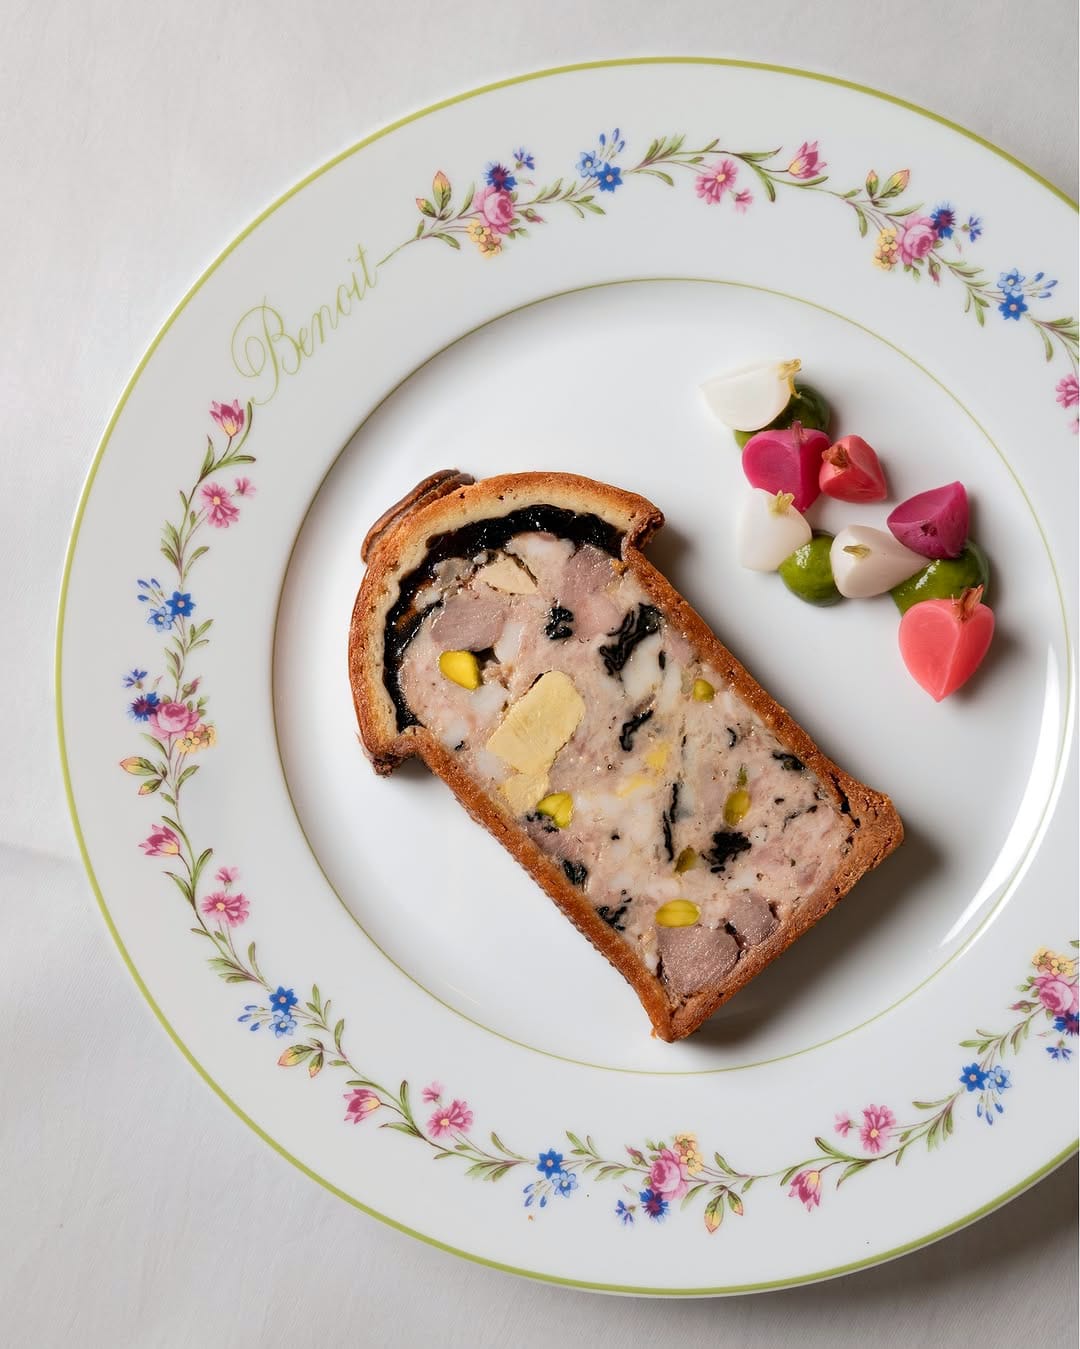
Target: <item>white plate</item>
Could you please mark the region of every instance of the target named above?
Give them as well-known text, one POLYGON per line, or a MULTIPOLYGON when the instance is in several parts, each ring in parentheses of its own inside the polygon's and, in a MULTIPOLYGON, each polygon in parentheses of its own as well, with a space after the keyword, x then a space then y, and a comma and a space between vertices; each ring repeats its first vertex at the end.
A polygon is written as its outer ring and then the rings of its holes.
MULTIPOLYGON (((858 1268, 934 1239, 1006 1200, 1074 1148, 1076 991, 1072 860, 1075 552, 1075 214, 1061 197, 1001 153, 927 113, 821 76, 721 62, 660 59, 552 71, 452 99, 360 143, 286 194, 224 252, 175 311, 126 388, 92 467, 73 533, 60 608, 58 670, 61 741, 73 814, 95 890, 124 957, 170 1035, 221 1096, 285 1156, 365 1211, 473 1259, 552 1281, 618 1291, 709 1293, 788 1285, 858 1268), (473 472, 569 468, 648 494, 669 516, 652 556, 769 688, 847 769, 893 795, 909 830, 904 849, 688 1043, 654 1042, 633 993, 436 781, 414 767, 378 782, 358 749, 343 652, 369 522, 422 475, 448 464, 473 472), (990 554, 998 631, 990 659, 965 691, 937 706, 904 673, 889 599, 815 610, 732 559, 739 456, 696 395, 702 377, 752 356, 796 354, 834 403, 840 429, 864 434, 883 455, 895 498, 960 477, 974 498, 973 532, 990 554), (131 716, 178 693, 190 710, 131 716)), ((887 513, 828 502, 814 516, 826 528, 887 513)))

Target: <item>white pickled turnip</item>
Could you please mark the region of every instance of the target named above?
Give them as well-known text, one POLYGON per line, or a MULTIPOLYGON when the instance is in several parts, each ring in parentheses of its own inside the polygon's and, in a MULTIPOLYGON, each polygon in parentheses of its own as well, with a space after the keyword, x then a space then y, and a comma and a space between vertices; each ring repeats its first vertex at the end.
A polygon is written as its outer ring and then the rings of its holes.
POLYGON ((795 392, 794 377, 801 367, 800 361, 796 360, 759 362, 709 378, 700 386, 706 402, 713 414, 733 430, 754 431, 766 426, 784 411, 795 392))
POLYGON ((736 544, 738 560, 745 568, 766 572, 776 571, 784 560, 812 538, 811 527, 795 507, 790 493, 772 493, 762 490, 753 490, 745 497, 736 524, 736 544))
POLYGON ((831 545, 830 558, 835 583, 841 594, 848 598, 868 598, 885 593, 917 573, 925 566, 925 558, 904 546, 889 533, 866 526, 855 525, 846 527, 837 533, 831 545))

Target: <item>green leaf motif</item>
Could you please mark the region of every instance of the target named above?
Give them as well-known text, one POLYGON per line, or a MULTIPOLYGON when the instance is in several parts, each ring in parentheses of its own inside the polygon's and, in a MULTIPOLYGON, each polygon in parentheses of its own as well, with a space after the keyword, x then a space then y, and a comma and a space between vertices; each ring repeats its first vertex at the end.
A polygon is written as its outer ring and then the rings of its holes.
POLYGON ((721 1226, 725 1211, 725 1189, 721 1189, 709 1202, 704 1211, 704 1222, 707 1230, 711 1235, 721 1226))

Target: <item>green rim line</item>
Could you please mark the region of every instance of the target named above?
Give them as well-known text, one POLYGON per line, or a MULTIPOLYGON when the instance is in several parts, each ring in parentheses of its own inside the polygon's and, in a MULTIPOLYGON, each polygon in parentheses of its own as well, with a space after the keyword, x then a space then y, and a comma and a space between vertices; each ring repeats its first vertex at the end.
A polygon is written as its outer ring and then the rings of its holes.
POLYGON ((428 1244, 481 1265, 552 1284, 619 1293, 664 1296, 706 1296, 764 1291, 815 1282, 872 1266, 925 1246, 969 1224, 1010 1200, 1057 1167, 1078 1149, 1080 1141, 1074 1142, 1014 1186, 963 1217, 911 1242, 831 1269, 764 1282, 726 1286, 676 1289, 604 1284, 558 1277, 511 1266, 453 1247, 374 1210, 325 1179, 279 1145, 229 1097, 197 1061, 165 1017, 136 968, 109 911, 93 868, 74 799, 65 735, 62 692, 62 657, 67 598, 80 530, 97 473, 114 430, 136 384, 158 348, 195 295, 223 263, 260 224, 311 183, 354 154, 403 127, 446 108, 498 90, 564 74, 591 70, 657 65, 689 65, 758 70, 835 85, 906 109, 948 128, 1008 162, 1075 211, 1078 203, 1014 156, 975 133, 916 104, 845 79, 781 65, 723 58, 673 56, 625 58, 563 65, 497 81, 439 101, 400 118, 360 140, 316 168, 268 205, 221 251, 186 292, 160 328, 136 366, 110 416, 80 492, 63 565, 57 615, 54 667, 57 733, 65 795, 83 866, 107 927, 128 970, 162 1027, 197 1073, 226 1105, 275 1151, 320 1185, 365 1213, 428 1244))
POLYGON ((1002 450, 966 405, 924 365, 896 344, 851 317, 798 295, 749 283, 716 278, 685 276, 657 276, 589 283, 527 301, 478 324, 444 344, 407 373, 371 407, 330 462, 302 516, 284 564, 271 639, 271 649, 275 651, 284 589, 295 551, 315 503, 345 451, 368 422, 413 377, 458 344, 502 320, 551 301, 597 290, 640 284, 702 284, 749 290, 802 304, 855 327, 901 356, 939 387, 970 420, 1002 462, 1022 496, 1042 540, 1056 590, 1064 634, 1065 682, 1062 700, 1066 708, 1049 790, 1022 854, 1002 884, 997 899, 964 941, 940 964, 904 995, 854 1026, 798 1050, 757 1061, 714 1068, 674 1070, 627 1068, 581 1060, 535 1046, 499 1031, 451 1004, 409 972, 377 941, 347 904, 326 872, 308 836, 295 801, 284 764, 273 690, 273 660, 271 674, 271 714, 278 764, 297 827, 321 876, 347 915, 377 951, 406 978, 445 1009, 470 1024, 507 1043, 547 1058, 598 1071, 649 1077, 703 1077, 758 1068, 796 1058, 844 1039, 894 1011, 937 977, 969 948, 1010 896, 1029 857, 1056 796, 1071 726, 1073 667, 1067 608, 1059 575, 1045 530, 1020 478, 1002 450))

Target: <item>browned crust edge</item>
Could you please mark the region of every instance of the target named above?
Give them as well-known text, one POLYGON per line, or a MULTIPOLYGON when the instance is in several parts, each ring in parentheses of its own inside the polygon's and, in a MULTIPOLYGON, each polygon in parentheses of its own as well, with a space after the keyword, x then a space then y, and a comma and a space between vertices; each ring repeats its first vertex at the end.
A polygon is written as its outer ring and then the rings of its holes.
POLYGON ((640 552, 663 522, 663 514, 645 498, 587 478, 561 473, 525 473, 474 480, 454 469, 430 476, 380 518, 369 532, 362 551, 369 563, 353 608, 348 655, 350 681, 363 745, 377 773, 388 774, 406 758, 417 756, 448 785, 470 816, 497 838, 576 926, 633 986, 660 1038, 672 1042, 690 1034, 841 900, 861 877, 887 857, 903 840, 903 825, 889 798, 851 777, 824 755, 801 726, 763 689, 663 575, 640 552), (817 775, 838 805, 849 813, 855 843, 836 872, 799 906, 767 940, 745 951, 729 977, 719 986, 672 1006, 665 987, 563 874, 562 869, 527 836, 514 817, 478 786, 426 728, 414 725, 398 733, 393 705, 382 681, 384 623, 398 593, 398 580, 421 563, 430 536, 529 504, 551 504, 600 515, 624 531, 623 566, 632 571, 668 619, 731 684, 783 744, 817 775))

